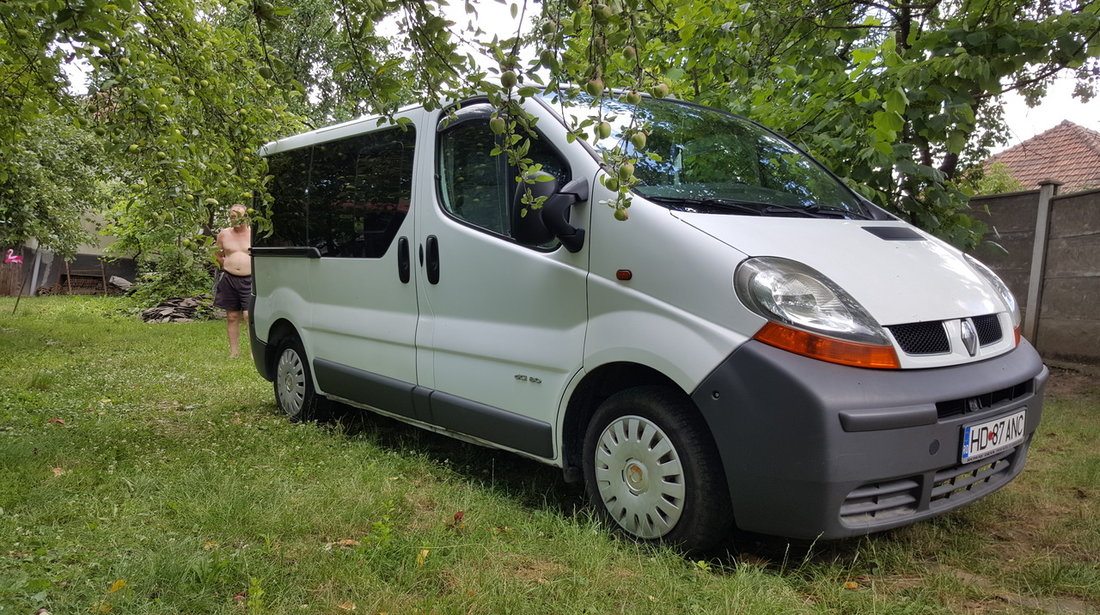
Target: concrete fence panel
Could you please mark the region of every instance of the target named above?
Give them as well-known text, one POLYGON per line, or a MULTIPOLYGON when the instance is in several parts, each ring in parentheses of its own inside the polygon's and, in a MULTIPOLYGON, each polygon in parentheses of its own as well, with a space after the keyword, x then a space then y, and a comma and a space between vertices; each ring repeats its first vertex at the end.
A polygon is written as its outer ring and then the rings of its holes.
POLYGON ((1038 333, 1039 349, 1046 356, 1091 362, 1100 362, 1100 189, 1055 197, 1052 201, 1051 223, 1047 246, 1047 259, 1044 274, 1038 333))
POLYGON ((971 203, 974 217, 986 224, 987 228, 982 243, 974 255, 995 270, 1013 292, 1022 310, 1026 308, 1039 195, 1038 189, 1030 191, 972 198, 971 203))
POLYGON ((1100 365, 1100 190, 1063 195, 1056 195, 1057 182, 1049 182, 1040 190, 980 197, 971 200, 972 214, 988 226, 983 243, 975 254, 995 270, 1012 289, 1025 314, 1024 333, 1045 357, 1082 361, 1100 365), (1029 307, 1036 313, 1027 314, 1029 307))

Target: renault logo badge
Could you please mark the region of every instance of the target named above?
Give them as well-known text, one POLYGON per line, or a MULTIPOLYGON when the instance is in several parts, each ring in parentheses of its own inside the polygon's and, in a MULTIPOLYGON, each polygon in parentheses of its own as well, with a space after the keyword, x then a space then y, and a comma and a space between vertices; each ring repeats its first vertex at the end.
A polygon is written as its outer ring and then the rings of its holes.
POLYGON ((971 357, 976 355, 978 344, 977 334, 973 322, 970 318, 960 320, 961 328, 961 338, 964 346, 971 357))

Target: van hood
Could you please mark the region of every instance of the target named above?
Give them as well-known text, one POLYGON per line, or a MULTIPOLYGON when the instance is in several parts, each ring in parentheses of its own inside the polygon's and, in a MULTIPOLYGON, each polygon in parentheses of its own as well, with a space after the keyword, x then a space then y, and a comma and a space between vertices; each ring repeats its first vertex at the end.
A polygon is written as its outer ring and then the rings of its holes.
POLYGON ((953 319, 1003 312, 1006 308, 997 294, 964 260, 961 252, 934 237, 901 221, 860 221, 814 218, 764 217, 706 214, 672 211, 673 216, 749 256, 774 256, 798 261, 819 271, 848 292, 882 325, 953 319))

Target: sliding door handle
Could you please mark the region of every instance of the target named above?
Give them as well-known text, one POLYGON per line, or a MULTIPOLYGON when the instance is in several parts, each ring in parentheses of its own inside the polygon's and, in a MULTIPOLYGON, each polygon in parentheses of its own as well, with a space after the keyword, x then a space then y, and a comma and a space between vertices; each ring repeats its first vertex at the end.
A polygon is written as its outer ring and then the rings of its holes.
POLYGON ((398 272, 401 283, 406 284, 411 280, 411 262, 409 241, 405 236, 398 239, 398 272))
POLYGON ((438 240, 436 236, 431 235, 426 238, 426 274, 429 283, 433 285, 439 283, 440 273, 440 264, 438 240))

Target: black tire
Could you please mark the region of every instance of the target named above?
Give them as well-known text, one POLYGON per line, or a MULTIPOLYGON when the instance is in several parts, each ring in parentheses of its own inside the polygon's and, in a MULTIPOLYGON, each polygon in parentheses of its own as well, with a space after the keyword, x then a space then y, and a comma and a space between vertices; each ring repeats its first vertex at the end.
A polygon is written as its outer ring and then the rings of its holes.
POLYGON ((307 356, 301 342, 296 335, 290 335, 282 340, 278 347, 275 360, 273 380, 276 404, 291 422, 309 421, 322 418, 323 398, 316 394, 307 356))
POLYGON ((583 452, 583 466, 588 498, 601 516, 612 528, 636 540, 669 544, 690 553, 708 552, 720 546, 734 528, 726 480, 713 439, 690 399, 677 390, 660 386, 643 386, 622 391, 606 399, 596 411, 586 430, 583 452))

